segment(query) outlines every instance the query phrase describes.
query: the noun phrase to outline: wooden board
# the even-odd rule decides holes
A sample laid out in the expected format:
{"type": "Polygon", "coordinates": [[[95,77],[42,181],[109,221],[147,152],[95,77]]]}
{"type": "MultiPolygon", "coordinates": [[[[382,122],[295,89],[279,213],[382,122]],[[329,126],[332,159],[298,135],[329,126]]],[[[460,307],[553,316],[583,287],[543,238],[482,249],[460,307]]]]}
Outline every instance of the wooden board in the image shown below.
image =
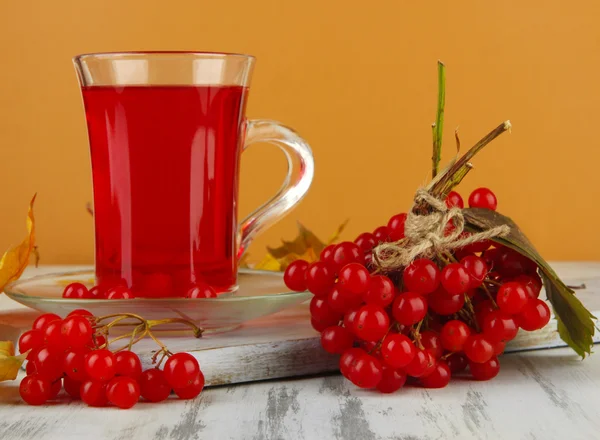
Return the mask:
{"type": "MultiPolygon", "coordinates": [[[[248,323],[233,331],[217,334],[211,334],[199,339],[192,338],[189,333],[176,331],[158,332],[157,336],[174,352],[185,351],[194,355],[199,361],[206,378],[207,385],[218,385],[317,374],[337,370],[338,356],[329,355],[320,348],[319,335],[310,327],[308,305],[303,305],[248,323]]],[[[553,265],[568,285],[586,284],[587,289],[578,291],[578,296],[595,315],[600,316],[600,263],[557,263],[553,265]]],[[[9,339],[16,340],[30,325],[37,314],[3,297],[0,300],[0,340],[9,339]]],[[[506,351],[511,352],[565,346],[556,331],[556,322],[552,320],[546,328],[532,333],[520,331],[516,339],[508,345],[506,351]]],[[[157,346],[148,338],[135,346],[146,366],[151,365],[151,359],[157,346]]],[[[66,267],[54,267],[52,271],[66,270],[66,267]]],[[[596,334],[594,342],[600,342],[600,337],[596,334]]]]}

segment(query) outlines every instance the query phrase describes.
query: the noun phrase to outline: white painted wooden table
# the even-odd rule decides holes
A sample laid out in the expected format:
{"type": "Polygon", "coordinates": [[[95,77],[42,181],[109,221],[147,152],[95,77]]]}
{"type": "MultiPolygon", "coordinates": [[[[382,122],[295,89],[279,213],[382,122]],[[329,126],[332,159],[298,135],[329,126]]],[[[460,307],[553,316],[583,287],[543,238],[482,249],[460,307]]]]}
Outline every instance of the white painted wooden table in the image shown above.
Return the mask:
{"type": "MultiPolygon", "coordinates": [[[[241,439],[479,439],[600,439],[600,357],[594,355],[582,362],[568,347],[508,354],[501,357],[501,373],[489,383],[455,379],[446,389],[434,390],[408,387],[393,395],[383,395],[358,389],[338,375],[261,382],[209,388],[193,401],[170,400],[160,404],[141,403],[127,411],[110,408],[88,408],[80,402],[65,401],[41,407],[29,407],[19,400],[18,381],[0,383],[0,440],[27,439],[124,439],[128,440],[241,439]]],[[[600,279],[600,263],[558,263],[553,266],[567,282],[575,284],[582,282],[597,284],[600,279]]],[[[0,310],[19,307],[5,297],[0,297],[0,310]]]]}

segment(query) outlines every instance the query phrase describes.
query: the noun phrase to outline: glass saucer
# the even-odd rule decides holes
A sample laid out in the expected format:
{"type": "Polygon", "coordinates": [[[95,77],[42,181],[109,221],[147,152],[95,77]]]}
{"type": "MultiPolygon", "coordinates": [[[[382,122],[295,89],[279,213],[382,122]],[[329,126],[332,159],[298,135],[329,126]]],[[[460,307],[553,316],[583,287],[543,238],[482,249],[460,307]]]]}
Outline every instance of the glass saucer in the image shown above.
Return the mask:
{"type": "Polygon", "coordinates": [[[65,286],[72,282],[82,282],[90,288],[95,275],[92,270],[43,275],[11,283],[4,288],[7,296],[24,305],[43,312],[57,314],[63,317],[74,309],[85,309],[97,316],[121,313],[135,313],[146,319],[181,318],[191,320],[203,328],[223,331],[234,328],[247,321],[274,313],[310,299],[312,295],[308,292],[292,292],[284,285],[282,273],[244,269],[240,269],[238,275],[238,290],[234,293],[206,299],[166,298],[153,299],[141,298],[118,300],[94,299],[66,299],[61,296],[65,286]]]}

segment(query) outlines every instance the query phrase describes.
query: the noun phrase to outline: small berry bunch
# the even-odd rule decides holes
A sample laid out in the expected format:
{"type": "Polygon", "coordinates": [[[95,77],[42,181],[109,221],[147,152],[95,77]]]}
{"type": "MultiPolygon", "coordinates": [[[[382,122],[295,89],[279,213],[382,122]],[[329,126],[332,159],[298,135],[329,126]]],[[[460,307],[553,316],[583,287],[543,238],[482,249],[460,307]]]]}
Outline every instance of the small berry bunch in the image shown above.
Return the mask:
{"type": "MultiPolygon", "coordinates": [[[[310,304],[312,326],[321,333],[321,344],[328,353],[340,354],[340,372],[360,388],[374,388],[384,393],[394,392],[403,386],[409,376],[415,378],[426,388],[441,388],[448,384],[452,375],[461,373],[468,367],[473,378],[479,380],[490,380],[498,374],[500,365],[497,356],[503,352],[506,343],[515,337],[519,329],[531,331],[543,328],[550,320],[550,309],[539,297],[542,285],[535,263],[513,250],[488,240],[480,241],[437,254],[434,258],[417,258],[401,270],[382,273],[373,249],[381,243],[400,242],[404,239],[407,214],[402,213],[393,216],[386,225],[361,234],[353,241],[326,246],[317,262],[293,261],[284,272],[284,281],[290,289],[298,291],[308,290],[314,294],[310,304]]],[[[469,196],[469,207],[496,210],[497,200],[493,192],[486,188],[478,188],[469,196]]],[[[464,208],[464,203],[460,194],[452,190],[444,200],[448,208],[464,208]]],[[[450,222],[447,229],[454,227],[450,222]]]]}
{"type": "MultiPolygon", "coordinates": [[[[72,283],[65,287],[62,296],[63,298],[76,299],[131,299],[135,298],[133,291],[129,288],[124,280],[122,280],[114,284],[102,284],[94,286],[89,289],[83,284],[78,282],[72,283]]],[[[202,298],[215,298],[218,296],[214,288],[205,283],[197,283],[190,287],[185,292],[185,298],[195,299],[202,298]]]]}
{"type": "Polygon", "coordinates": [[[66,393],[74,399],[82,399],[87,405],[98,407],[110,404],[126,410],[135,405],[141,397],[150,402],[157,402],[167,399],[173,391],[180,399],[192,399],[199,395],[204,385],[204,377],[196,359],[188,353],[172,353],[152,334],[151,327],[165,323],[180,322],[192,326],[197,337],[201,335],[201,329],[186,321],[180,320],[147,321],[134,314],[115,315],[96,318],[88,311],[81,309],[71,312],[64,320],[54,314],[43,314],[34,321],[32,329],[23,333],[19,340],[19,349],[22,354],[27,352],[26,377],[22,379],[19,389],[22,400],[31,405],[41,405],[50,400],[56,399],[63,387],[66,393]],[[153,361],[162,356],[156,367],[143,371],[139,357],[131,350],[131,346],[147,335],[155,340],[161,348],[156,354],[153,361]],[[108,341],[109,330],[116,325],[128,325],[132,320],[136,321],[134,330],[108,341]],[[129,344],[114,351],[109,350],[110,343],[130,337],[129,344]],[[164,367],[159,368],[164,359],[164,367]],[[103,323],[112,318],[111,322],[103,323]]]}

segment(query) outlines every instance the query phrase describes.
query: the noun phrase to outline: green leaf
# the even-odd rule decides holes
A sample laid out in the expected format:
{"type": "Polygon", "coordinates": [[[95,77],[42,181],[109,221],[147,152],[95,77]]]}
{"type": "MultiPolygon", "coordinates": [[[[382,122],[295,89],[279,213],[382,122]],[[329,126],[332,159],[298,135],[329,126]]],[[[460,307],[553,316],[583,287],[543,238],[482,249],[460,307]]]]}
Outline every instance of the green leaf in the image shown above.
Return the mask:
{"type": "Polygon", "coordinates": [[[435,178],[438,172],[439,166],[441,159],[441,153],[444,121],[445,99],[445,65],[440,61],[438,61],[438,93],[436,117],[435,123],[432,128],[433,134],[433,144],[432,167],[432,178],[435,178]]]}
{"type": "Polygon", "coordinates": [[[596,319],[583,305],[575,295],[573,290],[567,287],[534,247],[527,237],[511,219],[497,212],[480,208],[471,208],[463,210],[467,230],[478,232],[502,225],[508,225],[511,229],[510,233],[505,237],[491,239],[514,250],[535,262],[539,267],[548,299],[552,305],[557,321],[558,332],[561,338],[578,354],[583,357],[591,353],[595,328],[593,319],[596,319]]]}

